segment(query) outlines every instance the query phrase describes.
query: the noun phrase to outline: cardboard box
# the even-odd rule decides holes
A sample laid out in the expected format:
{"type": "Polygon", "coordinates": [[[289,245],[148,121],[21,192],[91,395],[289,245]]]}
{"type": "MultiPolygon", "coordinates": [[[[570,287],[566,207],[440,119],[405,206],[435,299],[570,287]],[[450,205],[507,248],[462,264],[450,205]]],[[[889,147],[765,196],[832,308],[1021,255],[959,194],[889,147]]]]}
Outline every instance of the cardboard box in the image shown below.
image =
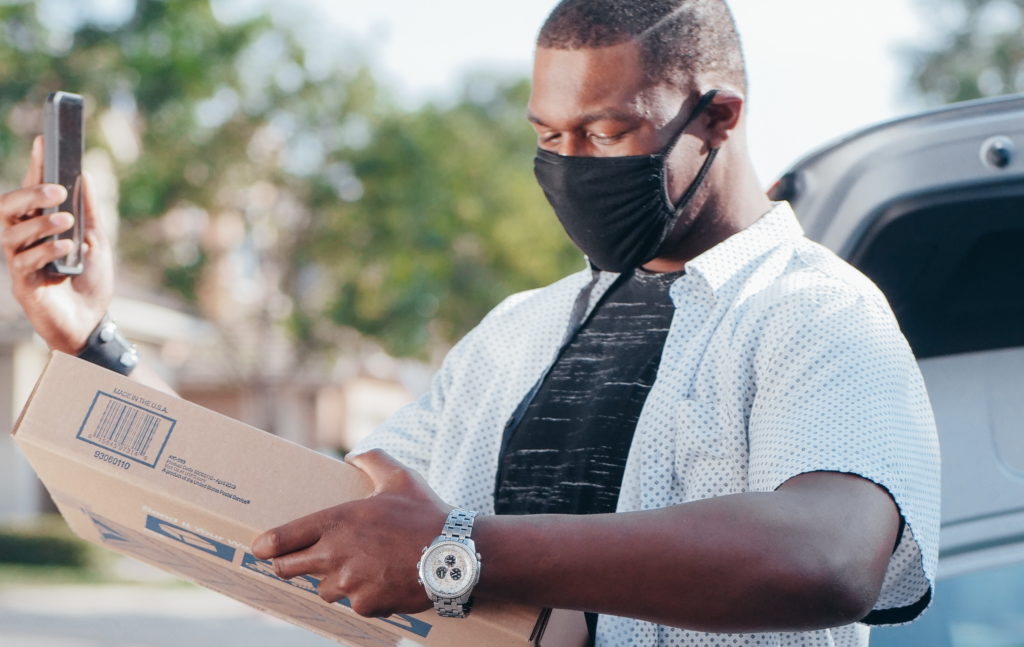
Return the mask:
{"type": "MultiPolygon", "coordinates": [[[[259,533],[303,515],[370,494],[369,480],[356,468],[72,357],[53,353],[12,433],[71,528],[82,538],[157,566],[339,642],[356,646],[506,646],[579,647],[586,637],[582,614],[479,601],[467,619],[440,618],[433,611],[371,620],[355,614],[343,601],[330,605],[316,595],[319,581],[310,575],[281,581],[267,563],[252,556],[248,543],[259,533]]],[[[416,564],[409,564],[411,578],[416,564]]]]}

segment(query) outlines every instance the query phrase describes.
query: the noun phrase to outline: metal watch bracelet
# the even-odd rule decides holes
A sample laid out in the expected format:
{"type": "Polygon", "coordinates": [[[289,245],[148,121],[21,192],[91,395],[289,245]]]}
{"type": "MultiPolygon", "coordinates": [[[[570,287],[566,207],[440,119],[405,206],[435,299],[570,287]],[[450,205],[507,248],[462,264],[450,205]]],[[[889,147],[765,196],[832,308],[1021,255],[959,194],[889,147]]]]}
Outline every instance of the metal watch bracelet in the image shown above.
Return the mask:
{"type": "MultiPolygon", "coordinates": [[[[453,539],[467,539],[471,536],[473,525],[477,512],[457,508],[452,510],[446,519],[442,532],[442,536],[453,539]]],[[[447,599],[441,598],[435,602],[435,609],[440,616],[449,617],[464,618],[470,612],[472,605],[472,598],[464,602],[460,602],[454,599],[447,599]]]]}
{"type": "Polygon", "coordinates": [[[107,312],[89,336],[85,347],[76,357],[123,375],[129,375],[138,363],[139,359],[136,347],[127,340],[116,325],[107,312]]]}
{"type": "Polygon", "coordinates": [[[470,537],[477,512],[456,508],[451,511],[447,518],[442,531],[442,535],[449,538],[460,539],[466,539],[470,537]]]}
{"type": "MultiPolygon", "coordinates": [[[[477,512],[457,508],[450,511],[438,540],[454,540],[460,542],[468,542],[468,548],[471,552],[475,552],[471,537],[474,522],[477,512]]],[[[447,597],[431,594],[435,609],[439,616],[455,618],[466,618],[472,607],[471,590],[458,597],[447,597]]],[[[479,555],[476,556],[479,561],[479,555]]]]}

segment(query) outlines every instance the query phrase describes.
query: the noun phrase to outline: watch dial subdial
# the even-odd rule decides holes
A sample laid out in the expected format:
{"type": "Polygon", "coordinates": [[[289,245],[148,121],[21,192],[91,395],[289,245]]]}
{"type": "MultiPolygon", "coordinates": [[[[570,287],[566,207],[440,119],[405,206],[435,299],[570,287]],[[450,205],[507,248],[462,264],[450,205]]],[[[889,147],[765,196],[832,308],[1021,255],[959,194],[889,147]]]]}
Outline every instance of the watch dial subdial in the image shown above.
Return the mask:
{"type": "Polygon", "coordinates": [[[476,581],[478,565],[476,555],[469,547],[454,541],[446,541],[429,548],[424,555],[421,567],[421,579],[437,596],[457,598],[467,592],[476,581]]]}

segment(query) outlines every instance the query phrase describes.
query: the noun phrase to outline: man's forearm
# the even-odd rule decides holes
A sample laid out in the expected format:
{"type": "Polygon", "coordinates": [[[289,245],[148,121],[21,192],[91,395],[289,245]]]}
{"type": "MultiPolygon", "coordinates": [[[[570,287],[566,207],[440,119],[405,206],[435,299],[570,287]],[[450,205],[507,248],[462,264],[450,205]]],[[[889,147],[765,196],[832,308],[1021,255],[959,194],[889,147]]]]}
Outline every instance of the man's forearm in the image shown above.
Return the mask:
{"type": "Polygon", "coordinates": [[[885,492],[868,481],[847,475],[818,473],[797,477],[799,487],[783,488],[773,493],[748,493],[690,503],[661,510],[593,516],[493,516],[479,519],[474,535],[483,558],[482,577],[477,596],[634,617],[695,630],[725,632],[802,630],[840,625],[858,620],[869,611],[878,594],[898,523],[896,508],[885,492]]]}

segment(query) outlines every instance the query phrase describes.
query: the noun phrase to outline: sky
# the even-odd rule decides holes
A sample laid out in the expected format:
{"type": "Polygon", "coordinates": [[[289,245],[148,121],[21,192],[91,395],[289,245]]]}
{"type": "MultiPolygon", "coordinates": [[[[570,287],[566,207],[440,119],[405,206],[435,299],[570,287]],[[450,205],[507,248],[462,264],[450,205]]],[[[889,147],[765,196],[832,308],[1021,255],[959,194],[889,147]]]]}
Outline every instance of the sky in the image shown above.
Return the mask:
{"type": "MultiPolygon", "coordinates": [[[[920,9],[921,0],[861,0],[852,3],[821,0],[730,0],[744,44],[751,83],[748,116],[752,156],[765,187],[794,162],[812,150],[851,131],[922,108],[906,89],[909,67],[900,49],[928,42],[930,35],[920,9]]],[[[370,3],[363,0],[297,0],[269,5],[283,17],[313,14],[323,19],[321,33],[363,42],[379,74],[402,101],[410,105],[449,96],[466,70],[489,69],[509,74],[529,75],[535,36],[555,0],[518,0],[511,2],[468,0],[388,0],[370,3]]],[[[217,0],[220,13],[244,12],[253,0],[217,0]]]]}
{"type": "MultiPolygon", "coordinates": [[[[942,19],[941,3],[922,0],[727,0],[734,12],[747,57],[749,74],[748,118],[751,153],[762,182],[768,187],[787,167],[811,151],[854,130],[923,108],[907,89],[909,66],[905,52],[910,46],[927,44],[935,37],[930,27],[942,19]]],[[[372,64],[379,77],[405,106],[411,107],[428,100],[441,101],[451,98],[465,72],[480,69],[516,76],[529,76],[535,35],[556,0],[516,0],[510,3],[491,0],[288,0],[211,0],[215,15],[227,23],[265,11],[308,34],[306,41],[329,57],[349,46],[372,64]]],[[[78,0],[77,12],[111,16],[111,21],[129,13],[135,0],[78,0]]],[[[42,7],[60,0],[39,0],[42,7]]]]}

